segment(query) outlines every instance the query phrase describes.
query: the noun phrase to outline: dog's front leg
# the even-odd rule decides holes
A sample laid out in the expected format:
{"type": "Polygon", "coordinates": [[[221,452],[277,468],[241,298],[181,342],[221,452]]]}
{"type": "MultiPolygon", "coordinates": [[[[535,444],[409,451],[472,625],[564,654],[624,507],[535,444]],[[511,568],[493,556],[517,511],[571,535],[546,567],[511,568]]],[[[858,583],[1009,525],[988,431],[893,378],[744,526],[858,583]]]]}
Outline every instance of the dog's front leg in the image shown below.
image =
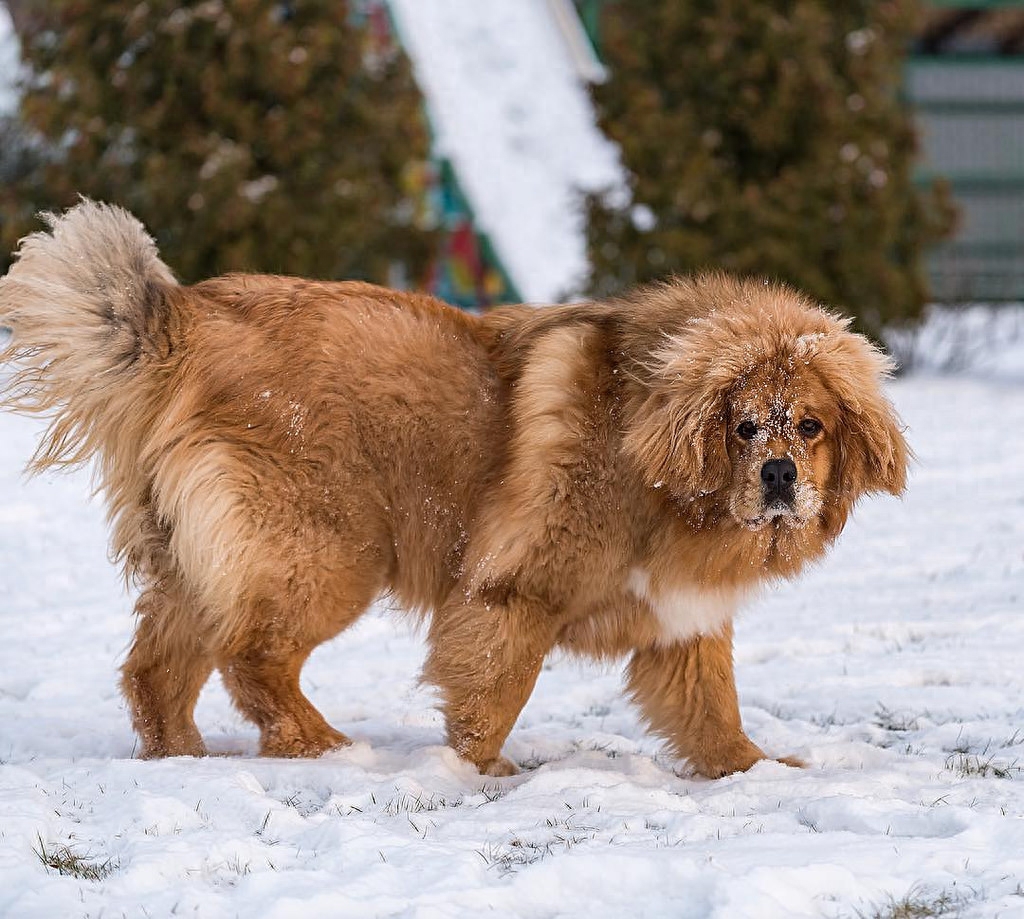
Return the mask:
{"type": "Polygon", "coordinates": [[[518,768],[500,752],[503,744],[532,691],[544,659],[554,643],[554,618],[537,603],[510,592],[500,597],[458,593],[435,614],[429,633],[430,651],[424,669],[424,679],[437,685],[442,690],[449,745],[462,757],[473,763],[483,775],[504,776],[518,773],[518,768]]]}
{"type": "MultiPolygon", "coordinates": [[[[720,634],[699,636],[687,642],[665,647],[652,647],[635,651],[628,666],[628,689],[653,730],[667,739],[677,755],[687,758],[698,773],[713,778],[746,770],[767,755],[745,735],[742,727],[734,678],[731,625],[720,634]]],[[[797,760],[787,759],[786,764],[801,765],[797,760]]]]}

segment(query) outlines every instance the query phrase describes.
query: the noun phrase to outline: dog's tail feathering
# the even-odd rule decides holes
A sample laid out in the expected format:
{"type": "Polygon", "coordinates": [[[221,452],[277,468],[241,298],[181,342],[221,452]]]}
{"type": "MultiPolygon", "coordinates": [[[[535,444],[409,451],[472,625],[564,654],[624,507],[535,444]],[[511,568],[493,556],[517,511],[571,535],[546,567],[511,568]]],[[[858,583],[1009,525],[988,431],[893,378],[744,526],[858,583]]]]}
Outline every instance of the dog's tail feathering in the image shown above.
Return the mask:
{"type": "Polygon", "coordinates": [[[20,411],[51,416],[52,422],[29,466],[34,470],[83,462],[104,446],[103,438],[126,422],[142,392],[130,382],[169,354],[171,328],[169,295],[178,285],[169,268],[160,259],[154,242],[138,220],[121,208],[85,200],[61,215],[43,214],[50,231],[33,233],[22,240],[13,266],[0,281],[0,324],[11,331],[0,353],[0,361],[14,364],[0,380],[0,405],[20,411]]]}

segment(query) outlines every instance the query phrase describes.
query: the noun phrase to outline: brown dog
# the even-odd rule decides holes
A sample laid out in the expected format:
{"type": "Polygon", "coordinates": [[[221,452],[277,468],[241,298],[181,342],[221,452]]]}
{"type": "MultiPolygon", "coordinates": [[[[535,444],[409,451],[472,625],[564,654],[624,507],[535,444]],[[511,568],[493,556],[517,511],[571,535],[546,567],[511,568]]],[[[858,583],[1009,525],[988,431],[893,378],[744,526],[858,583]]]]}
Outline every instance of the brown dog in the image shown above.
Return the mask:
{"type": "Polygon", "coordinates": [[[345,742],[300,691],[299,671],[312,650],[354,622],[382,591],[431,618],[425,676],[442,690],[450,744],[483,772],[502,776],[516,770],[500,751],[546,656],[555,645],[599,658],[629,655],[628,688],[652,728],[706,776],[745,770],[765,755],[741,728],[732,664],[732,615],[760,584],[794,575],[836,538],[860,494],[904,489],[907,449],[891,407],[878,387],[888,362],[865,340],[788,288],[712,275],[644,289],[621,301],[539,309],[512,306],[476,318],[426,296],[363,285],[237,274],[188,287],[178,285],[139,222],[122,210],[85,201],[22,242],[18,261],[0,284],[0,320],[14,330],[4,356],[18,368],[5,391],[6,405],[53,417],[31,467],[37,469],[95,459],[109,507],[114,553],[140,588],[137,629],[121,681],[147,757],[202,753],[205,747],[191,715],[200,689],[217,667],[237,707],[259,726],[264,755],[315,755],[345,742]]]}

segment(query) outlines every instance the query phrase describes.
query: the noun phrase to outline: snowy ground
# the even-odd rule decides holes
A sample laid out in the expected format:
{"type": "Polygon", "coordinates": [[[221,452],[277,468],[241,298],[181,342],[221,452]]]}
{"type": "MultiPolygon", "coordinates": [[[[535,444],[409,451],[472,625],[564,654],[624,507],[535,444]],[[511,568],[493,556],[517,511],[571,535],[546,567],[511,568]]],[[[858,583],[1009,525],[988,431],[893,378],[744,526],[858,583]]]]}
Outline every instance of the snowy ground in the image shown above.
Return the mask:
{"type": "Polygon", "coordinates": [[[952,372],[990,379],[1024,383],[1024,304],[1006,304],[996,307],[980,304],[952,307],[930,307],[923,322],[909,330],[893,330],[887,337],[887,343],[902,367],[929,372],[952,372]]]}
{"type": "Polygon", "coordinates": [[[738,678],[748,732],[772,751],[806,757],[806,772],[771,764],[715,782],[678,775],[621,697],[617,670],[552,661],[506,748],[528,770],[511,780],[482,779],[441,745],[442,727],[429,693],[414,683],[423,645],[397,620],[377,614],[317,653],[305,674],[310,695],[357,744],[314,762],[255,759],[256,732],[234,714],[219,683],[206,688],[197,717],[218,757],[151,762],[131,759],[135,742],[116,688],[116,671],[130,633],[130,603],[105,555],[101,507],[89,501],[85,475],[23,480],[18,471],[39,428],[32,421],[0,417],[0,917],[140,916],[267,917],[371,916],[680,917],[852,917],[912,894],[944,915],[1024,917],[1024,466],[1024,384],[918,376],[891,385],[919,457],[907,498],[865,504],[828,561],[799,582],[767,597],[745,615],[737,635],[738,678]],[[101,880],[68,876],[42,864],[41,851],[81,873],[95,869],[101,880]]]}

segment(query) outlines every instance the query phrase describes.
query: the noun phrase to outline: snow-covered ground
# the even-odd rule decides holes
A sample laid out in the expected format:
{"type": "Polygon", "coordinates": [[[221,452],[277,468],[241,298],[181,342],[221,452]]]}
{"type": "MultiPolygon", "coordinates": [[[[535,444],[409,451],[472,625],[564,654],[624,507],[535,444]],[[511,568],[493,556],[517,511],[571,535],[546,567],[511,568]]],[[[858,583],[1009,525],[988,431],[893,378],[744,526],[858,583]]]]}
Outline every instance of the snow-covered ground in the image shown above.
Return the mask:
{"type": "Polygon", "coordinates": [[[770,751],[806,757],[804,772],[768,762],[745,774],[711,782],[677,773],[620,694],[618,670],[552,660],[505,750],[528,769],[511,779],[482,778],[442,746],[442,725],[429,692],[415,683],[423,645],[398,619],[374,614],[315,655],[304,677],[310,695],[356,745],[313,762],[255,758],[256,732],[234,713],[220,684],[207,687],[197,717],[217,757],[148,762],[131,759],[135,743],[115,682],[131,627],[130,602],[105,556],[103,514],[83,473],[24,481],[19,472],[39,430],[35,421],[0,417],[0,917],[192,916],[623,917],[852,917],[912,894],[967,917],[1024,916],[1024,385],[1011,381],[911,375],[890,387],[918,456],[907,497],[865,503],[826,564],[747,611],[737,633],[737,668],[746,727],[770,751]],[[81,873],[95,868],[100,880],[61,874],[39,858],[70,859],[81,873]]]}
{"type": "Polygon", "coordinates": [[[993,307],[985,304],[968,304],[953,307],[935,306],[929,308],[922,323],[908,330],[893,331],[887,336],[888,343],[902,366],[916,371],[950,372],[990,379],[1024,382],[1024,304],[1005,304],[993,307]]]}

